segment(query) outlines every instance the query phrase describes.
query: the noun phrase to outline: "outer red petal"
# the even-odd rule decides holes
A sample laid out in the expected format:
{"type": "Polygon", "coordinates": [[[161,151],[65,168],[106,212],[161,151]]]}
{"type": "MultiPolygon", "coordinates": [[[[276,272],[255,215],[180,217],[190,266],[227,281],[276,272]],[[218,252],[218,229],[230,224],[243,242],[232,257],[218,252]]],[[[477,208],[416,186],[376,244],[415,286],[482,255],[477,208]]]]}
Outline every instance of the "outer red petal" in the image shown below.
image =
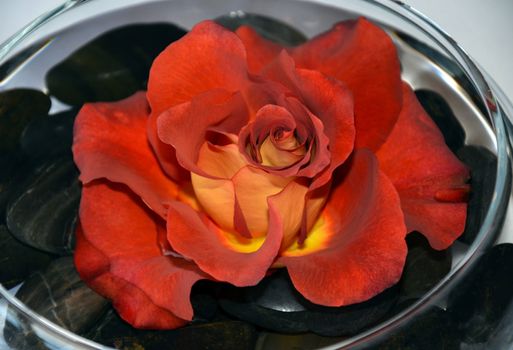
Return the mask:
{"type": "Polygon", "coordinates": [[[376,154],[380,162],[380,166],[391,180],[399,193],[407,225],[409,231],[418,231],[423,233],[428,239],[432,247],[436,249],[446,249],[463,232],[465,224],[467,207],[466,199],[467,189],[465,183],[469,176],[469,171],[456,157],[446,145],[443,136],[436,126],[423,109],[410,87],[404,83],[403,87],[404,103],[398,122],[386,142],[376,154]],[[447,193],[456,194],[461,193],[461,196],[446,196],[447,193]]]}
{"type": "Polygon", "coordinates": [[[107,257],[92,245],[83,235],[79,228],[76,234],[76,249],[74,257],[76,267],[81,277],[88,285],[99,293],[112,300],[114,306],[118,311],[121,317],[136,328],[161,329],[171,329],[185,325],[188,321],[179,318],[169,311],[154,304],[148,296],[137,287],[109,272],[110,263],[107,257]]]}
{"type": "MultiPolygon", "coordinates": [[[[212,223],[185,204],[175,201],[169,208],[168,223],[168,239],[172,247],[178,252],[186,257],[191,259],[204,271],[218,280],[228,282],[237,286],[248,286],[257,284],[264,276],[276,257],[280,247],[283,235],[282,221],[270,209],[270,224],[265,240],[257,250],[249,252],[235,251],[236,244],[231,245],[228,240],[227,233],[221,231],[212,223]]],[[[247,242],[255,241],[252,239],[247,242]]]]}
{"type": "Polygon", "coordinates": [[[190,101],[171,108],[160,115],[157,120],[158,134],[161,141],[174,147],[178,161],[184,168],[203,176],[209,176],[196,165],[201,147],[208,138],[208,132],[223,132],[237,135],[242,126],[246,124],[249,117],[244,101],[241,95],[237,93],[233,93],[218,89],[201,94],[195,97],[190,101]]]}
{"type": "Polygon", "coordinates": [[[148,120],[148,107],[144,93],[140,92],[124,100],[112,103],[101,103],[85,104],[75,120],[73,148],[74,159],[81,173],[80,178],[83,183],[88,183],[93,180],[101,178],[106,178],[114,182],[123,183],[127,185],[149,205],[155,212],[164,217],[166,212],[165,203],[175,198],[177,194],[177,187],[163,172],[156,159],[146,138],[146,124],[148,120]]]}
{"type": "Polygon", "coordinates": [[[147,135],[149,143],[150,143],[159,163],[166,174],[174,180],[178,182],[189,179],[190,175],[188,171],[183,168],[179,163],[176,157],[176,152],[173,147],[161,141],[158,136],[157,121],[157,115],[151,113],[147,125],[147,135]]]}
{"type": "Polygon", "coordinates": [[[288,248],[278,262],[286,265],[295,288],[305,297],[315,303],[330,306],[338,306],[361,302],[370,298],[397,282],[401,275],[407,251],[405,240],[406,230],[398,196],[391,182],[378,168],[378,162],[369,150],[357,150],[345,169],[346,172],[340,184],[333,184],[334,188],[319,221],[310,232],[302,247],[297,245],[288,248]]]}
{"type": "Polygon", "coordinates": [[[190,101],[192,97],[212,89],[221,88],[234,92],[240,88],[241,82],[245,81],[247,74],[246,53],[242,43],[235,33],[228,30],[212,21],[203,21],[195,26],[191,31],[182,38],[168,46],[155,60],[151,68],[148,83],[148,98],[153,114],[158,115],[169,108],[184,102],[190,101]]]}
{"type": "Polygon", "coordinates": [[[105,181],[95,182],[84,186],[80,208],[80,220],[83,232],[78,231],[75,260],[77,269],[83,278],[93,289],[111,299],[121,316],[136,327],[166,329],[182,325],[192,318],[193,313],[189,298],[190,291],[194,283],[200,279],[209,278],[192,263],[180,258],[162,255],[162,249],[158,246],[159,235],[165,235],[164,221],[147,209],[143,203],[127,187],[105,181]],[[156,314],[152,315],[149,310],[153,310],[156,314]]]}
{"type": "Polygon", "coordinates": [[[235,31],[245,46],[247,53],[247,59],[249,70],[253,73],[257,73],[270,62],[282,51],[283,47],[280,45],[267,40],[260,36],[255,30],[248,26],[241,26],[235,31]]]}
{"type": "Polygon", "coordinates": [[[375,150],[384,142],[394,126],[401,108],[401,89],[400,66],[395,47],[389,36],[381,29],[365,19],[361,18],[355,21],[342,22],[336,25],[329,31],[316,37],[302,45],[290,50],[294,59],[299,67],[315,70],[336,78],[349,87],[354,96],[355,110],[356,140],[356,148],[367,148],[375,150]]]}

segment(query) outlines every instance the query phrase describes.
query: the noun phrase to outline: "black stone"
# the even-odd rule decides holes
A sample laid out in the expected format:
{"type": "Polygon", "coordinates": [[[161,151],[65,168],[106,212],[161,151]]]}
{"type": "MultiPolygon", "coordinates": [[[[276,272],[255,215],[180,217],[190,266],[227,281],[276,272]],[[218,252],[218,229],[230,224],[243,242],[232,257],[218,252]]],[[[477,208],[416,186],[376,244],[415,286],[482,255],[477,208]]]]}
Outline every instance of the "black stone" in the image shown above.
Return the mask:
{"type": "Polygon", "coordinates": [[[18,149],[21,133],[29,122],[33,119],[47,115],[51,105],[50,99],[43,93],[39,91],[30,89],[14,89],[0,92],[0,154],[6,154],[14,152],[18,149]]]}
{"type": "Polygon", "coordinates": [[[420,103],[431,118],[437,125],[444,137],[446,143],[453,152],[455,152],[463,146],[465,138],[465,133],[461,125],[444,98],[437,93],[429,90],[416,90],[415,93],[420,103]]]}
{"type": "Polygon", "coordinates": [[[14,89],[0,92],[0,223],[5,223],[5,209],[14,184],[17,180],[16,176],[23,164],[23,158],[19,151],[21,133],[30,121],[35,120],[47,114],[51,104],[50,99],[46,95],[39,91],[28,89],[14,89]]]}
{"type": "Polygon", "coordinates": [[[17,285],[33,272],[38,269],[45,268],[52,260],[55,256],[30,247],[20,242],[14,238],[5,225],[0,225],[0,282],[5,288],[9,289],[17,285]]]}
{"type": "Polygon", "coordinates": [[[145,90],[151,64],[158,54],[172,42],[182,37],[187,32],[171,24],[157,23],[159,24],[137,24],[121,27],[110,31],[94,39],[80,48],[54,67],[47,73],[46,82],[50,95],[54,96],[61,101],[70,105],[80,106],[86,102],[119,100],[127,97],[139,90],[145,90]]]}
{"type": "Polygon", "coordinates": [[[59,158],[44,163],[27,173],[18,175],[23,177],[17,185],[17,190],[10,195],[11,199],[7,208],[7,225],[9,229],[17,239],[33,247],[52,253],[66,255],[73,251],[75,229],[81,192],[81,188],[78,178],[78,172],[72,160],[67,158],[59,158]]]}
{"type": "Polygon", "coordinates": [[[395,303],[398,297],[397,287],[392,287],[366,302],[342,307],[327,307],[316,305],[308,301],[295,290],[285,270],[281,270],[267,277],[255,287],[241,288],[227,288],[220,296],[220,306],[230,315],[276,332],[291,333],[311,332],[321,335],[329,336],[352,335],[376,323],[383,318],[395,303]]]}
{"type": "MultiPolygon", "coordinates": [[[[492,248],[483,256],[472,269],[467,271],[464,281],[453,289],[449,299],[448,309],[463,338],[465,344],[484,344],[495,341],[502,335],[497,332],[502,331],[504,340],[511,334],[511,327],[501,330],[499,326],[504,318],[512,318],[513,308],[513,244],[501,244],[492,248]]],[[[508,344],[501,344],[503,349],[508,344]]]]}
{"type": "Polygon", "coordinates": [[[242,12],[236,12],[221,16],[215,19],[216,22],[229,29],[234,31],[242,25],[246,25],[251,27],[263,37],[269,40],[285,46],[296,46],[307,41],[306,36],[291,26],[283,22],[276,19],[261,15],[242,12]]]}
{"type": "Polygon", "coordinates": [[[430,350],[435,349],[452,350],[456,350],[460,349],[460,336],[455,326],[452,322],[447,312],[434,306],[433,308],[415,317],[401,327],[397,327],[394,331],[386,334],[386,339],[376,337],[367,342],[353,347],[355,349],[398,350],[396,349],[407,350],[430,350]]]}
{"type": "Polygon", "coordinates": [[[204,280],[196,283],[191,290],[191,305],[192,303],[194,317],[191,323],[196,324],[207,323],[216,320],[218,321],[226,319],[220,318],[218,305],[215,294],[219,284],[211,281],[204,280]]]}
{"type": "Polygon", "coordinates": [[[481,227],[493,197],[497,167],[497,157],[485,148],[477,146],[465,146],[457,152],[458,157],[469,166],[471,178],[470,183],[471,187],[467,212],[468,211],[465,230],[459,240],[470,245],[477,235],[481,227]]]}
{"type": "MultiPolygon", "coordinates": [[[[80,333],[93,326],[106,311],[108,301],[91,290],[82,281],[76,271],[71,257],[64,257],[53,261],[44,271],[35,273],[30,276],[16,293],[16,297],[34,311],[52,322],[73,332],[80,333]]],[[[30,348],[28,342],[37,344],[37,338],[30,326],[24,322],[14,322],[8,319],[4,330],[4,335],[8,344],[14,348],[26,349],[30,348]]]]}
{"type": "Polygon", "coordinates": [[[48,116],[44,118],[39,118],[29,123],[21,135],[21,150],[29,158],[37,160],[43,158],[48,158],[63,155],[71,154],[71,150],[73,138],[73,128],[75,117],[78,111],[76,109],[67,111],[48,116]]]}
{"type": "Polygon", "coordinates": [[[256,350],[278,349],[281,350],[315,350],[333,345],[343,340],[345,338],[337,337],[325,337],[310,333],[289,335],[267,332],[261,332],[257,344],[256,350]]]}
{"type": "Polygon", "coordinates": [[[239,321],[231,321],[207,323],[198,325],[192,325],[168,331],[153,331],[136,329],[126,323],[112,309],[97,326],[88,332],[85,336],[99,343],[119,349],[134,350],[184,349],[191,350],[216,349],[225,350],[254,349],[257,336],[257,332],[253,326],[239,321]]]}
{"type": "Polygon", "coordinates": [[[412,232],[407,237],[408,253],[402,276],[399,284],[401,300],[405,300],[415,298],[420,298],[440,281],[451,269],[452,257],[448,250],[438,251],[431,248],[426,238],[417,232],[412,232]]]}

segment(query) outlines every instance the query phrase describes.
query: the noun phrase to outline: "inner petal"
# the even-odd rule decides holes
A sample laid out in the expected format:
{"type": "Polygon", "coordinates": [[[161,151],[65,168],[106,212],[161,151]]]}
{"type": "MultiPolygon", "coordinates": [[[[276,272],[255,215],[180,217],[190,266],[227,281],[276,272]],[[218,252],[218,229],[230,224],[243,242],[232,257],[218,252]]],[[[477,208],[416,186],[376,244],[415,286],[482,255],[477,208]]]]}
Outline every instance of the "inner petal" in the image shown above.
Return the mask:
{"type": "Polygon", "coordinates": [[[281,141],[280,146],[282,143],[285,147],[277,147],[272,136],[270,136],[265,139],[260,148],[260,154],[261,164],[265,166],[281,168],[290,166],[300,161],[306,155],[306,150],[304,146],[298,146],[298,143],[294,136],[288,137],[287,140],[281,141]]]}

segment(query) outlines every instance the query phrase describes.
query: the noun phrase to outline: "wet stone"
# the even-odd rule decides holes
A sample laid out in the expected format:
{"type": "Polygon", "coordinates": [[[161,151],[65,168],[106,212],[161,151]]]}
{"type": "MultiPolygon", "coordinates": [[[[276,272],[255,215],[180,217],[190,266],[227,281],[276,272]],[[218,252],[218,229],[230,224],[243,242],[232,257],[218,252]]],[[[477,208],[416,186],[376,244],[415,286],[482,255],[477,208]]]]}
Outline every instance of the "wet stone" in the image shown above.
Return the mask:
{"type": "Polygon", "coordinates": [[[457,151],[463,146],[465,138],[465,133],[461,125],[445,100],[438,93],[428,90],[416,90],[415,93],[422,106],[431,118],[437,125],[444,137],[446,143],[453,152],[457,151]]]}
{"type": "Polygon", "coordinates": [[[22,152],[31,159],[37,160],[42,158],[46,158],[69,154],[71,154],[71,150],[73,138],[73,128],[75,117],[79,110],[70,110],[31,121],[23,131],[20,142],[22,152]]]}
{"type": "Polygon", "coordinates": [[[430,350],[434,349],[455,350],[460,349],[460,337],[455,326],[452,322],[447,312],[434,306],[433,308],[424,313],[417,316],[409,321],[403,327],[397,328],[391,334],[387,334],[386,339],[375,338],[376,340],[371,343],[362,344],[354,347],[354,349],[391,350],[401,349],[402,350],[430,350]]]}
{"type": "Polygon", "coordinates": [[[420,298],[440,281],[451,269],[452,258],[449,250],[438,251],[431,248],[426,238],[417,232],[413,232],[407,235],[406,241],[408,246],[408,252],[402,277],[399,284],[400,292],[400,299],[405,300],[413,298],[420,298]]]}
{"type": "Polygon", "coordinates": [[[173,24],[157,23],[155,24],[137,24],[121,27],[110,31],[90,41],[54,67],[47,73],[46,82],[50,95],[54,96],[61,101],[70,105],[80,106],[86,102],[107,101],[113,101],[125,98],[140,90],[146,89],[149,72],[152,63],[159,53],[171,43],[182,37],[186,32],[173,24]]]}
{"type": "Polygon", "coordinates": [[[279,20],[265,16],[238,11],[216,18],[215,21],[219,24],[233,31],[243,25],[250,26],[262,36],[269,40],[285,46],[297,46],[307,41],[306,36],[291,26],[279,20]]]}
{"type": "Polygon", "coordinates": [[[218,321],[223,320],[219,312],[218,304],[215,296],[215,292],[218,288],[218,283],[205,280],[196,283],[191,290],[191,301],[194,316],[192,322],[194,324],[208,323],[215,320],[218,321]]]}
{"type": "Polygon", "coordinates": [[[454,321],[463,337],[463,341],[467,344],[487,344],[496,338],[506,335],[511,335],[511,323],[507,329],[502,329],[503,334],[499,334],[501,321],[508,317],[512,318],[513,306],[513,244],[499,244],[492,248],[468,271],[464,281],[453,290],[449,298],[448,308],[454,321]]]}
{"type": "Polygon", "coordinates": [[[468,206],[468,211],[465,230],[459,240],[470,245],[477,235],[486,215],[488,209],[491,203],[493,196],[497,166],[497,157],[485,148],[477,146],[465,146],[457,152],[458,157],[470,168],[470,172],[471,178],[470,182],[471,188],[468,206]]]}
{"type": "Polygon", "coordinates": [[[7,290],[19,284],[29,275],[37,269],[45,268],[52,260],[54,256],[28,246],[20,242],[14,238],[5,225],[0,225],[0,282],[7,290]]]}
{"type": "Polygon", "coordinates": [[[314,350],[330,346],[343,340],[345,338],[337,337],[323,337],[312,333],[308,333],[293,335],[287,335],[269,332],[261,332],[259,336],[255,350],[279,349],[280,350],[314,350]]]}
{"type": "Polygon", "coordinates": [[[217,350],[227,350],[254,349],[257,336],[257,332],[253,326],[239,321],[233,321],[215,322],[197,325],[192,325],[168,331],[155,331],[135,329],[121,319],[114,310],[111,310],[95,328],[88,332],[85,336],[99,343],[119,349],[130,350],[150,350],[173,349],[201,350],[206,349],[217,350]]]}
{"type": "Polygon", "coordinates": [[[47,115],[51,105],[50,99],[43,93],[39,91],[30,89],[14,89],[0,92],[0,154],[5,154],[13,152],[19,147],[20,135],[30,121],[43,116],[47,115]]]}
{"type": "MultiPolygon", "coordinates": [[[[109,302],[94,292],[82,282],[75,269],[72,257],[64,257],[53,261],[44,271],[34,273],[30,276],[16,293],[16,297],[34,311],[52,322],[73,332],[80,333],[90,328],[104,313],[109,302]]],[[[34,340],[35,336],[29,325],[23,323],[12,323],[9,319],[3,333],[9,345],[24,348],[19,345],[34,340]]]]}
{"type": "Polygon", "coordinates": [[[46,95],[39,91],[30,89],[14,89],[0,92],[0,223],[6,222],[4,213],[13,185],[17,181],[16,174],[23,163],[23,158],[18,150],[19,149],[21,133],[30,122],[39,118],[47,114],[51,104],[50,99],[46,95]]]}
{"type": "Polygon", "coordinates": [[[352,335],[376,323],[383,318],[396,302],[398,297],[397,287],[392,287],[366,302],[342,307],[327,307],[316,305],[308,301],[295,290],[285,270],[281,270],[267,277],[255,287],[241,288],[227,288],[220,297],[220,305],[225,312],[240,319],[276,332],[291,333],[312,332],[320,335],[331,336],[352,335]]]}
{"type": "Polygon", "coordinates": [[[78,178],[78,172],[72,160],[67,158],[59,158],[44,163],[27,173],[20,174],[20,182],[16,185],[17,189],[10,196],[10,201],[7,207],[6,216],[7,225],[9,229],[17,239],[33,247],[52,253],[64,255],[71,254],[74,246],[74,237],[81,191],[81,187],[78,178]]]}

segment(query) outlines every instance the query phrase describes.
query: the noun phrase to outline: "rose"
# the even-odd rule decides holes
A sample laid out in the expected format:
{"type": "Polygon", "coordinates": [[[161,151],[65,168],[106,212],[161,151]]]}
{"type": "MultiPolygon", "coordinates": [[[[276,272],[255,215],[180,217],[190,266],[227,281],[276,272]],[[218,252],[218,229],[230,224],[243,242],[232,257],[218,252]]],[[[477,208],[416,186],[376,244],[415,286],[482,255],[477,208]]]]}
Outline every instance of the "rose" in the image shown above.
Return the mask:
{"type": "Polygon", "coordinates": [[[73,150],[83,184],[75,260],[80,275],[96,291],[112,300],[121,317],[136,327],[165,329],[183,325],[194,316],[188,296],[194,283],[201,279],[229,282],[237,286],[256,285],[270,269],[286,267],[297,290],[312,302],[333,307],[364,301],[396,283],[400,277],[406,256],[405,234],[414,230],[422,232],[435,249],[445,249],[462,233],[465,221],[468,171],[446,147],[442,135],[418,103],[410,87],[401,81],[399,61],[392,41],[382,30],[363,19],[336,24],[331,30],[298,47],[285,49],[260,37],[250,27],[241,27],[235,34],[207,20],[161,53],[151,68],[148,89],[120,102],[85,104],[76,119],[73,150]]]}

